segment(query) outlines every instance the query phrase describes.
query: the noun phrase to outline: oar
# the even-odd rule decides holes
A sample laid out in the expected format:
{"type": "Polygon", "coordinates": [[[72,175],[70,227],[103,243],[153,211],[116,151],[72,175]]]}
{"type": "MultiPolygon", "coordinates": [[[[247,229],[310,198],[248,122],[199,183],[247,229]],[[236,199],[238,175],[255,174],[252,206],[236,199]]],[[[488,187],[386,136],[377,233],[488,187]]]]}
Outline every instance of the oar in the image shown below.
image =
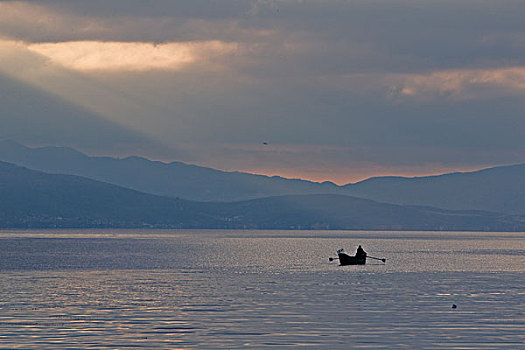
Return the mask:
{"type": "Polygon", "coordinates": [[[384,264],[386,261],[386,259],[384,258],[378,258],[370,256],[367,256],[367,258],[371,258],[373,259],[382,261],[384,264]]]}
{"type": "Polygon", "coordinates": [[[329,257],[329,261],[332,261],[336,259],[340,259],[338,257],[334,258],[333,257],[329,257]]]}

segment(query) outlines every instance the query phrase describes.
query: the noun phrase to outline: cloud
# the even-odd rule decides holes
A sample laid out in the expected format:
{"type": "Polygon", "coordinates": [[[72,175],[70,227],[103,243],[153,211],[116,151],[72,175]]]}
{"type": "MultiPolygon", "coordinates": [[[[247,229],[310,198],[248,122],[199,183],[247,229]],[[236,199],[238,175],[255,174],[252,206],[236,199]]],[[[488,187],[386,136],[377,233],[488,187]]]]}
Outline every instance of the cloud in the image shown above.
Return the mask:
{"type": "Polygon", "coordinates": [[[43,43],[28,44],[27,48],[31,51],[47,57],[53,62],[68,68],[81,71],[100,70],[123,71],[172,70],[180,70],[191,64],[206,61],[210,63],[218,57],[234,53],[238,47],[236,43],[226,43],[218,41],[171,43],[157,44],[151,43],[129,42],[73,41],[75,42],[43,43]]]}
{"type": "Polygon", "coordinates": [[[482,69],[502,67],[525,66],[522,22],[525,6],[524,1],[508,1],[505,6],[494,6],[491,1],[466,0],[461,2],[447,0],[422,4],[409,0],[375,1],[361,0],[348,2],[334,1],[244,1],[228,0],[212,2],[202,0],[184,1],[100,1],[50,1],[0,2],[0,32],[7,37],[33,43],[89,42],[128,43],[158,43],[212,42],[235,43],[246,49],[243,53],[243,72],[262,77],[277,75],[338,75],[364,73],[388,74],[392,73],[409,74],[460,69],[482,69]]]}
{"type": "Polygon", "coordinates": [[[92,1],[69,1],[16,1],[0,2],[0,33],[9,38],[30,42],[102,41],[115,42],[153,42],[157,43],[199,41],[233,41],[250,40],[254,36],[258,36],[259,27],[252,28],[246,23],[242,24],[243,12],[249,10],[249,2],[244,6],[239,2],[224,1],[211,3],[207,1],[155,1],[153,6],[150,1],[135,1],[131,0],[106,2],[92,1]]]}
{"type": "Polygon", "coordinates": [[[410,98],[418,100],[432,100],[446,98],[458,100],[469,100],[515,96],[521,96],[525,95],[525,67],[504,67],[495,69],[470,69],[443,71],[432,72],[427,74],[409,74],[393,75],[386,78],[386,80],[390,80],[392,85],[388,96],[394,99],[403,98],[410,98]]]}

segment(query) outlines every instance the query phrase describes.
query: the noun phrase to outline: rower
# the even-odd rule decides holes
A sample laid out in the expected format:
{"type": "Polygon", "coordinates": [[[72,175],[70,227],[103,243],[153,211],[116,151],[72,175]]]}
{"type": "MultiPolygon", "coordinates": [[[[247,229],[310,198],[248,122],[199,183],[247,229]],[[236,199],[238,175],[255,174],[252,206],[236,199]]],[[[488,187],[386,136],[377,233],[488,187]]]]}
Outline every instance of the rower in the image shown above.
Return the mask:
{"type": "Polygon", "coordinates": [[[363,249],[361,246],[362,245],[359,245],[356,252],[355,257],[366,257],[367,255],[367,254],[363,249]]]}

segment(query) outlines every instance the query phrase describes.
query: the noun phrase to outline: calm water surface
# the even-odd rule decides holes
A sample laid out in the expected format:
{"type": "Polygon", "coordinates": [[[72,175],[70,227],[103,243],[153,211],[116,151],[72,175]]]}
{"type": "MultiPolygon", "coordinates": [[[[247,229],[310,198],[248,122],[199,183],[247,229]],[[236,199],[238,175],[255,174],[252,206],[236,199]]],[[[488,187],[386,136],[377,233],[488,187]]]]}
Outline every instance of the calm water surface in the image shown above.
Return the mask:
{"type": "Polygon", "coordinates": [[[70,231],[0,231],[0,347],[12,349],[145,348],[185,349],[286,348],[336,349],[349,348],[516,349],[525,347],[525,233],[350,232],[340,231],[309,232],[301,231],[202,231],[74,230],[70,231]],[[370,255],[387,258],[387,264],[373,261],[364,266],[340,266],[327,260],[340,247],[353,252],[360,243],[370,255]]]}

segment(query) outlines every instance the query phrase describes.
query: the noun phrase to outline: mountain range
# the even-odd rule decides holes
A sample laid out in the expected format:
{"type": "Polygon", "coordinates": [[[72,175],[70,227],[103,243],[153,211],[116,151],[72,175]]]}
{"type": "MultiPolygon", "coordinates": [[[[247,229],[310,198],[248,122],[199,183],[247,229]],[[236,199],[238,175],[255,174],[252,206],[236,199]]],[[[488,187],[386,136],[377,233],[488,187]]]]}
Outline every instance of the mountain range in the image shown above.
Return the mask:
{"type": "Polygon", "coordinates": [[[507,215],[478,211],[451,211],[419,206],[403,206],[376,202],[371,200],[332,194],[298,195],[280,196],[234,202],[201,202],[158,196],[74,175],[49,174],[0,161],[0,228],[99,227],[210,228],[289,229],[344,229],[367,230],[431,230],[520,231],[525,229],[525,217],[507,215]]]}
{"type": "Polygon", "coordinates": [[[76,150],[64,147],[52,147],[30,148],[12,141],[0,142],[0,160],[36,170],[52,173],[76,175],[114,184],[144,192],[158,195],[200,201],[233,201],[251,199],[287,194],[335,193],[339,187],[332,183],[318,183],[301,180],[286,179],[281,177],[271,177],[238,172],[229,172],[177,162],[166,163],[158,161],[152,161],[142,157],[132,156],[121,159],[109,157],[91,157],[76,150]]]}
{"type": "Polygon", "coordinates": [[[178,162],[165,163],[134,156],[125,158],[99,157],[89,156],[74,149],[63,147],[52,147],[30,148],[12,141],[0,142],[0,160],[32,169],[50,173],[76,175],[160,196],[199,201],[213,201],[230,202],[286,195],[334,194],[357,197],[387,203],[402,205],[428,206],[448,210],[477,210],[520,215],[525,213],[525,164],[502,166],[468,172],[460,172],[433,176],[415,177],[376,177],[359,182],[342,186],[329,182],[322,183],[278,177],[272,177],[239,172],[229,172],[178,162]]]}

